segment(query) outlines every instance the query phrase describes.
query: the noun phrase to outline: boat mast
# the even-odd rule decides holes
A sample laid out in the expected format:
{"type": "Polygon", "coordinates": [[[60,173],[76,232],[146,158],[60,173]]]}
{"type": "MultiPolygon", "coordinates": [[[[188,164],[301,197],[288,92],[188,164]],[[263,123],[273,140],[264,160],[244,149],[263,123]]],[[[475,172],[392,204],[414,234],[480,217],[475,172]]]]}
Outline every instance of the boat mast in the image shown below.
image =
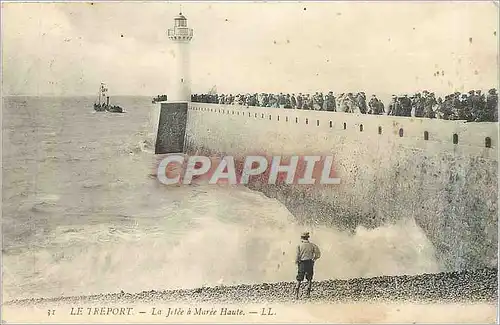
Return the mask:
{"type": "Polygon", "coordinates": [[[104,83],[105,82],[101,82],[101,88],[99,92],[99,105],[101,101],[101,95],[103,98],[102,100],[103,102],[104,105],[104,100],[108,94],[107,95],[108,89],[104,83]]]}
{"type": "Polygon", "coordinates": [[[103,86],[103,83],[101,83],[99,91],[99,107],[101,104],[101,94],[103,86]]]}

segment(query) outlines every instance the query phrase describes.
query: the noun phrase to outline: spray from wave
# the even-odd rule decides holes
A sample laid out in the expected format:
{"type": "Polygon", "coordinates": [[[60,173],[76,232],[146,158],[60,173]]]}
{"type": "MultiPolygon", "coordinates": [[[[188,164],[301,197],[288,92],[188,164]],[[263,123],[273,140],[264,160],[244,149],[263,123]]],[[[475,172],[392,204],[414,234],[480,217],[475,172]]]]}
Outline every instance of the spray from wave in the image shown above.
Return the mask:
{"type": "Polygon", "coordinates": [[[294,255],[300,232],[307,230],[311,232],[311,240],[320,246],[323,255],[316,265],[315,280],[405,274],[439,272],[433,247],[412,219],[370,230],[359,228],[352,234],[325,227],[305,228],[295,223],[291,214],[280,203],[261,194],[239,187],[196,186],[164,189],[166,194],[170,195],[176,206],[155,217],[132,217],[103,224],[58,227],[51,235],[50,244],[34,248],[15,255],[4,254],[4,299],[92,294],[123,291],[130,292],[244,283],[283,281],[293,281],[295,274],[294,255]]]}

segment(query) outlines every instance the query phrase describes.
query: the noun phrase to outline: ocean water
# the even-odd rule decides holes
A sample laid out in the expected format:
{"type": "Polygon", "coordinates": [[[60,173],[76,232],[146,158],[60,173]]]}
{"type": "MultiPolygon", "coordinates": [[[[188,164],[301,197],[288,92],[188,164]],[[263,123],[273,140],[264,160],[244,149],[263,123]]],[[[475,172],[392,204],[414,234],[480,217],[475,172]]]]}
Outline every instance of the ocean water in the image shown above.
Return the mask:
{"type": "Polygon", "coordinates": [[[126,114],[97,113],[92,110],[93,98],[8,97],[3,99],[2,263],[4,300],[37,297],[51,297],[125,291],[132,292],[213,285],[281,281],[293,281],[295,275],[294,254],[300,231],[309,230],[322,251],[322,257],[316,265],[315,279],[349,278],[383,275],[429,273],[441,270],[436,261],[434,248],[412,219],[371,230],[360,228],[354,234],[315,225],[297,225],[292,214],[279,202],[243,187],[209,185],[170,187],[160,184],[150,173],[154,158],[149,115],[154,106],[148,97],[113,97],[113,102],[125,108],[126,114]]]}

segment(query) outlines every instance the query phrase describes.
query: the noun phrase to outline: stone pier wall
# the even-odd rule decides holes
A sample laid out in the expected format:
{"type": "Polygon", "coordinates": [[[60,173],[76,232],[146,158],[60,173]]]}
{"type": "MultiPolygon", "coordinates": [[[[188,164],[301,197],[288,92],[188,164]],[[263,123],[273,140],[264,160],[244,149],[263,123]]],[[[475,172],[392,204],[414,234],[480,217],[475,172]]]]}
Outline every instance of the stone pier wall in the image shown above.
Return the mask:
{"type": "Polygon", "coordinates": [[[178,153],[183,152],[188,114],[188,102],[161,102],[157,104],[152,118],[157,122],[158,127],[154,130],[155,134],[155,154],[178,153]]]}
{"type": "Polygon", "coordinates": [[[441,264],[447,271],[497,265],[498,123],[472,123],[414,118],[363,115],[342,113],[307,111],[195,103],[189,103],[184,149],[189,155],[195,153],[243,156],[247,154],[260,153],[271,155],[303,155],[312,154],[335,155],[334,167],[342,184],[321,187],[293,186],[276,186],[252,183],[251,187],[277,198],[301,221],[326,224],[353,231],[357,226],[374,227],[406,217],[413,217],[436,247],[441,264]]]}

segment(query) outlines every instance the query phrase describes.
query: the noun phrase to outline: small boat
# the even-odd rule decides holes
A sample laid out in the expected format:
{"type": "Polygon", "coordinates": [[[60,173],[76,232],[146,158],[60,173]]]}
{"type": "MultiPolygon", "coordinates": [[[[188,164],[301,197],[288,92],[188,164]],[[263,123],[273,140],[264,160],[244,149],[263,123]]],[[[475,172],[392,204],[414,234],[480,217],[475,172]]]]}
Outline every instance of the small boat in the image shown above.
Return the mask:
{"type": "Polygon", "coordinates": [[[167,101],[167,95],[157,95],[152,101],[153,104],[161,101],[167,101]]]}
{"type": "Polygon", "coordinates": [[[124,113],[123,108],[119,106],[115,105],[110,105],[109,102],[109,96],[107,96],[107,92],[108,90],[105,84],[101,83],[99,91],[98,100],[99,101],[94,103],[94,110],[98,112],[109,111],[107,112],[116,113],[124,113]],[[106,102],[104,102],[104,98],[106,98],[106,102]],[[103,102],[101,104],[101,100],[102,98],[103,102]]]}

